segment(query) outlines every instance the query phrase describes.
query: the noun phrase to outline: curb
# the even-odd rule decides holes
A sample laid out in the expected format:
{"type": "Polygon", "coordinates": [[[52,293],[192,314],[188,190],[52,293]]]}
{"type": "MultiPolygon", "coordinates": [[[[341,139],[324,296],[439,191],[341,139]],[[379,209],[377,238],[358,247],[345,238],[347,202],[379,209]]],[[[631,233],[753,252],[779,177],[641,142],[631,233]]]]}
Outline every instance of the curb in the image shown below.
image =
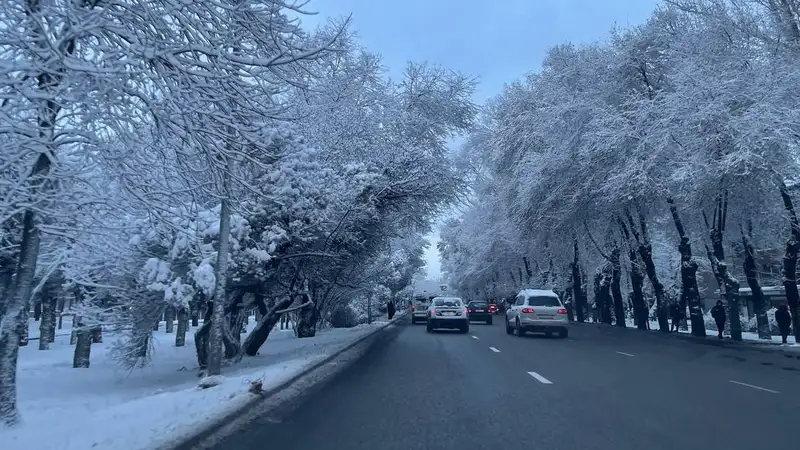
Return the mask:
{"type": "Polygon", "coordinates": [[[215,421],[208,426],[174,444],[170,444],[159,447],[163,450],[190,450],[196,447],[222,429],[227,425],[245,415],[245,413],[258,404],[272,397],[288,388],[296,382],[358,345],[382,332],[392,325],[405,318],[407,314],[403,313],[395,316],[391,321],[356,339],[317,362],[299,372],[280,384],[270,389],[264,391],[235,410],[215,421]]]}
{"type": "MultiPolygon", "coordinates": [[[[627,327],[623,328],[612,325],[608,325],[591,322],[584,322],[583,325],[592,325],[599,329],[606,329],[624,332],[628,331],[641,332],[658,339],[676,339],[697,344],[723,348],[741,351],[749,351],[767,354],[780,354],[787,358],[796,359],[800,360],[800,350],[791,350],[776,344],[761,343],[753,341],[741,342],[733,341],[728,338],[720,340],[715,337],[698,337],[685,333],[668,333],[657,330],[640,330],[634,327],[627,327]]],[[[572,322],[576,325],[580,322],[572,322]]]]}

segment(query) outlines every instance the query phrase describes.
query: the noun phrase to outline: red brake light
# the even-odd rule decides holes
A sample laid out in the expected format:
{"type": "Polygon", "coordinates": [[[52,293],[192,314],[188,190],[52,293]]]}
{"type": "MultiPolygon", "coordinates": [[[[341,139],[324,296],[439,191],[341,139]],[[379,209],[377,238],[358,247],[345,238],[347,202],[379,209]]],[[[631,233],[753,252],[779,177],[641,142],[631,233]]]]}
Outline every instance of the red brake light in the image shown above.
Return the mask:
{"type": "Polygon", "coordinates": [[[472,310],[470,309],[467,310],[468,313],[472,313],[472,310]]]}
{"type": "Polygon", "coordinates": [[[533,313],[536,311],[532,308],[526,307],[521,309],[522,313],[533,313]]]}
{"type": "Polygon", "coordinates": [[[436,314],[436,310],[435,309],[431,309],[430,312],[431,315],[435,315],[436,314]]]}
{"type": "Polygon", "coordinates": [[[415,311],[415,308],[412,304],[410,307],[410,311],[413,311],[411,312],[415,311]]]}
{"type": "Polygon", "coordinates": [[[567,310],[563,308],[562,308],[557,311],[558,314],[567,314],[567,310]]]}

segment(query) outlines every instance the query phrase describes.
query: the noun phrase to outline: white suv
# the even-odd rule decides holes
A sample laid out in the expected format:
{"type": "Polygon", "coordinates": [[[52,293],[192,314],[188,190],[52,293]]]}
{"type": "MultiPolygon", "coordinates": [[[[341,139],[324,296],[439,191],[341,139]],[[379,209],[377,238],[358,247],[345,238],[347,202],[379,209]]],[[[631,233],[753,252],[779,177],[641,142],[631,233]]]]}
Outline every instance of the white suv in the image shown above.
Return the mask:
{"type": "Polygon", "coordinates": [[[526,289],[520,292],[517,296],[513,305],[508,308],[506,314],[506,333],[523,336],[526,331],[543,332],[548,336],[557,331],[559,338],[567,338],[569,324],[567,312],[556,293],[549,290],[526,289]]]}
{"type": "Polygon", "coordinates": [[[456,297],[435,297],[432,301],[427,311],[427,331],[430,332],[437,328],[458,329],[463,333],[469,332],[469,321],[468,312],[462,300],[456,297]]]}

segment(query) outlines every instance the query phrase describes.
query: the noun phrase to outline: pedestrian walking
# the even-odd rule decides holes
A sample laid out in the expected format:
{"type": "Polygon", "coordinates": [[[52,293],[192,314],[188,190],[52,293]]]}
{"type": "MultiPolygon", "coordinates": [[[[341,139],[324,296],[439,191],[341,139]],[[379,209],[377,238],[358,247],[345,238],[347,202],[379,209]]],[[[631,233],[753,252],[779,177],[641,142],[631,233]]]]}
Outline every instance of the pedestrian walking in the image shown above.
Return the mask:
{"type": "Polygon", "coordinates": [[[782,341],[783,344],[787,344],[789,342],[787,340],[791,330],[792,317],[786,304],[781,304],[777,309],[775,313],[775,320],[778,326],[782,341]]]}
{"type": "Polygon", "coordinates": [[[388,319],[391,321],[395,313],[395,306],[393,301],[389,300],[387,307],[388,319]]]}
{"type": "Polygon", "coordinates": [[[670,327],[670,332],[674,331],[678,333],[678,329],[682,316],[679,305],[676,301],[670,305],[670,315],[672,321],[670,327]]]}
{"type": "Polygon", "coordinates": [[[725,327],[726,315],[725,308],[721,300],[718,300],[715,306],[711,309],[711,314],[715,321],[717,326],[718,332],[718,338],[721,339],[723,338],[723,334],[725,327]]]}

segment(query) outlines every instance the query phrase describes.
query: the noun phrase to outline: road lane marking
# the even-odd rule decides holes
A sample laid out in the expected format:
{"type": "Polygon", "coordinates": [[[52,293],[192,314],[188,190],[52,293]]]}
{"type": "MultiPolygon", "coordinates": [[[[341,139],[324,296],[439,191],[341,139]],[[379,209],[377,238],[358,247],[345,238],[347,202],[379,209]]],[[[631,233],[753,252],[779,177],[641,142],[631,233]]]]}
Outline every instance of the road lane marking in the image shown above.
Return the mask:
{"type": "Polygon", "coordinates": [[[498,353],[501,351],[494,347],[489,347],[490,350],[496,353],[498,353]]]}
{"type": "Polygon", "coordinates": [[[775,394],[779,394],[781,392],[773,390],[754,385],[736,381],[734,380],[728,380],[732,383],[743,386],[748,387],[759,390],[775,394]]]}
{"type": "Polygon", "coordinates": [[[471,337],[476,340],[480,340],[479,339],[477,336],[473,335],[471,337]]]}
{"type": "Polygon", "coordinates": [[[535,372],[527,372],[528,374],[543,384],[553,384],[551,381],[546,378],[535,372]]]}
{"type": "Polygon", "coordinates": [[[629,353],[618,351],[616,351],[616,353],[622,355],[630,357],[635,357],[635,355],[629,353]]]}

